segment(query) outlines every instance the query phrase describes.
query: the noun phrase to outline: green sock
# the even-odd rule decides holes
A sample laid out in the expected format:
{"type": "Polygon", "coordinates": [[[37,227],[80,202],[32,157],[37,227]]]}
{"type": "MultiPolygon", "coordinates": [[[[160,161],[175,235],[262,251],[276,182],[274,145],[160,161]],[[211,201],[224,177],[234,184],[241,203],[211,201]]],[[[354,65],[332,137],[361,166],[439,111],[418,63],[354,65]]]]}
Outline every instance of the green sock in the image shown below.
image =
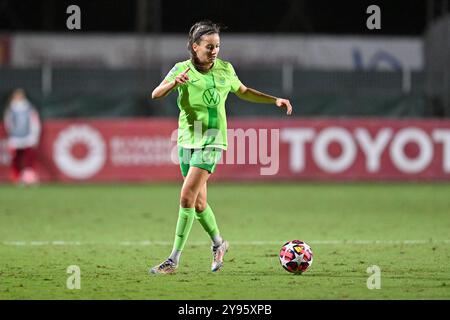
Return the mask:
{"type": "Polygon", "coordinates": [[[208,203],[206,208],[203,212],[199,213],[196,212],[195,215],[196,219],[199,220],[200,223],[204,229],[209,235],[213,241],[217,246],[216,242],[221,243],[221,238],[219,235],[219,231],[214,214],[208,203]]]}
{"type": "Polygon", "coordinates": [[[177,223],[176,230],[174,245],[173,249],[179,251],[183,250],[185,244],[189,234],[192,227],[193,222],[195,214],[195,208],[184,208],[180,207],[179,211],[179,215],[177,223]]]}

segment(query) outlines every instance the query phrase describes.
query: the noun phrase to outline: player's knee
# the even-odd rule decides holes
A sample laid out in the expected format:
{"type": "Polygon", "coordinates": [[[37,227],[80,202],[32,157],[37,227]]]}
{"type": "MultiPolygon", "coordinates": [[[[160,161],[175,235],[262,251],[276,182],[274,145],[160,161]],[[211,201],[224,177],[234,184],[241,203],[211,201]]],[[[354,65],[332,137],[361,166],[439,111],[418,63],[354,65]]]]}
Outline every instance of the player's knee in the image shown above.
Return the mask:
{"type": "Polygon", "coordinates": [[[195,209],[197,213],[198,213],[202,212],[206,210],[207,205],[206,201],[205,201],[202,199],[197,199],[196,203],[195,204],[195,209]]]}
{"type": "Polygon", "coordinates": [[[195,198],[193,193],[188,191],[185,191],[183,190],[180,197],[180,206],[184,208],[190,208],[194,207],[195,203],[195,198]]]}

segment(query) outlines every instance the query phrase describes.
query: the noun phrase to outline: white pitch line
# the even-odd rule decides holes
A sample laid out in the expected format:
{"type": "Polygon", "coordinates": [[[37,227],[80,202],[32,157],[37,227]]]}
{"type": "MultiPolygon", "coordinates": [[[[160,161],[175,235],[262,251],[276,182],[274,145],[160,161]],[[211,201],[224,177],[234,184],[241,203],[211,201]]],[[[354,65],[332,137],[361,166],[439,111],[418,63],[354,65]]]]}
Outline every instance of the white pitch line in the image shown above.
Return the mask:
{"type": "MultiPolygon", "coordinates": [[[[59,240],[57,241],[2,241],[1,244],[7,246],[79,246],[102,245],[133,246],[171,246],[173,243],[169,241],[149,241],[151,240],[133,241],[107,242],[93,242],[67,241],[59,240]]],[[[313,240],[307,241],[308,244],[313,245],[343,245],[347,244],[358,245],[399,245],[430,244],[450,244],[450,240],[434,240],[429,240],[313,240]]],[[[253,245],[257,246],[262,245],[278,245],[283,244],[288,241],[279,240],[281,241],[231,241],[232,244],[237,245],[253,245]]],[[[188,243],[191,245],[208,245],[211,243],[204,241],[193,241],[188,243]]]]}

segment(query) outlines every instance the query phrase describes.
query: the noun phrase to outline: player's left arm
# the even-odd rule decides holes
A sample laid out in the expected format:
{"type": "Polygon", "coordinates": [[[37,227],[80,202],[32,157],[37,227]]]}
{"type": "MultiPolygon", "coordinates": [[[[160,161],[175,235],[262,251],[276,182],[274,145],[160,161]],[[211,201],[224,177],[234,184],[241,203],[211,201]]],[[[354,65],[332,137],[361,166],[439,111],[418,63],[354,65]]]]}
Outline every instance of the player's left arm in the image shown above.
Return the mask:
{"type": "Polygon", "coordinates": [[[245,86],[245,85],[241,84],[238,89],[235,93],[240,99],[251,102],[260,103],[274,104],[279,107],[287,109],[287,113],[289,116],[292,112],[292,106],[289,100],[272,96],[261,92],[251,88],[245,86]]]}

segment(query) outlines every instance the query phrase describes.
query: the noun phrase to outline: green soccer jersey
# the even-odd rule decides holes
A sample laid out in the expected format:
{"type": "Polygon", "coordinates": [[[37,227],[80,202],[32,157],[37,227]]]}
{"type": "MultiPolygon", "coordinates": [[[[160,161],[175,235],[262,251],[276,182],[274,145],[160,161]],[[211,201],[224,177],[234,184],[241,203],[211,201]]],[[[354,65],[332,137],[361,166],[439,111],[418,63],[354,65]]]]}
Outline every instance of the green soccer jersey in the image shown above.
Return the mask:
{"type": "Polygon", "coordinates": [[[239,89],[241,83],[236,74],[232,65],[228,62],[218,59],[217,58],[212,68],[206,73],[201,73],[197,71],[190,60],[177,63],[166,76],[165,80],[169,82],[173,81],[177,75],[181,73],[190,67],[188,74],[189,80],[187,83],[178,86],[178,96],[177,103],[180,110],[178,134],[178,145],[185,148],[203,148],[207,146],[219,148],[226,150],[227,146],[227,124],[226,117],[225,102],[230,91],[235,92],[239,89]]]}

